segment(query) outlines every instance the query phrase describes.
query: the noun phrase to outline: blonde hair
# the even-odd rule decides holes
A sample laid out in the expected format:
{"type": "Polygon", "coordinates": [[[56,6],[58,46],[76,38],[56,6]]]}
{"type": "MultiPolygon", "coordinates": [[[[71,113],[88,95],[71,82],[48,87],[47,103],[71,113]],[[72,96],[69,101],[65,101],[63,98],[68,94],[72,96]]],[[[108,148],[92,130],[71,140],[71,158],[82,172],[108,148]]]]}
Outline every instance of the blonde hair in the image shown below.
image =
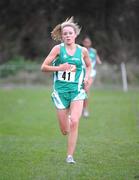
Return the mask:
{"type": "Polygon", "coordinates": [[[62,41],[62,34],[61,36],[63,28],[67,26],[69,26],[73,28],[77,36],[78,34],[79,36],[81,29],[78,24],[74,22],[74,18],[72,17],[67,19],[63,22],[64,23],[59,24],[55,27],[51,33],[52,40],[53,39],[56,41],[62,41]]]}

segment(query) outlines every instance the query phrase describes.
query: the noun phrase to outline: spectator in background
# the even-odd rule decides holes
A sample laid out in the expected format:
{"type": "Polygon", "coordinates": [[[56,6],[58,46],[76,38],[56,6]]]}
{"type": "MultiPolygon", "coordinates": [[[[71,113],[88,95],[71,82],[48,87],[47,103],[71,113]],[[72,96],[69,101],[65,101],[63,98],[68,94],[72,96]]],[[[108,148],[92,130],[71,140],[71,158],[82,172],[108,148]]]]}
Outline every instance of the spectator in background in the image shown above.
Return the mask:
{"type": "MultiPolygon", "coordinates": [[[[88,82],[88,86],[87,87],[86,92],[89,93],[91,87],[94,81],[96,74],[96,63],[101,64],[102,64],[102,63],[97,53],[96,48],[95,50],[92,46],[92,42],[89,36],[87,36],[83,39],[82,44],[85,48],[86,47],[89,53],[90,59],[91,59],[92,67],[90,75],[88,82]]],[[[88,104],[88,100],[87,98],[84,100],[83,111],[82,115],[85,117],[89,117],[88,104]]]]}

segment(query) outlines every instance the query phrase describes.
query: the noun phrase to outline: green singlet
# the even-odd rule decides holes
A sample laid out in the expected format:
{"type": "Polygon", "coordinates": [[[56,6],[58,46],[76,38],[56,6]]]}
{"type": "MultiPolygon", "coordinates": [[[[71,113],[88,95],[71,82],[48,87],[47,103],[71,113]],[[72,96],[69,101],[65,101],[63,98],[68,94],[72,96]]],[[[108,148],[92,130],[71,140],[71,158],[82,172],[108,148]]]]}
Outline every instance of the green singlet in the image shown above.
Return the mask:
{"type": "Polygon", "coordinates": [[[58,58],[54,61],[53,65],[56,66],[57,66],[64,63],[68,63],[72,65],[74,65],[76,69],[72,72],[70,71],[62,71],[54,72],[54,90],[58,91],[59,93],[75,91],[79,91],[82,89],[83,85],[83,81],[85,73],[85,66],[84,61],[82,58],[82,47],[79,45],[77,45],[76,50],[73,56],[68,55],[65,47],[63,42],[61,45],[60,43],[60,54],[58,58]]]}
{"type": "Polygon", "coordinates": [[[52,94],[52,98],[56,107],[59,109],[69,108],[71,101],[78,100],[82,100],[86,98],[86,94],[83,88],[83,82],[85,75],[85,65],[84,61],[82,57],[82,48],[80,45],[76,45],[76,50],[73,56],[67,54],[67,52],[64,43],[61,43],[60,46],[60,53],[56,60],[54,60],[53,65],[54,66],[59,66],[60,64],[67,63],[71,64],[71,66],[70,71],[60,71],[54,72],[53,77],[54,83],[53,87],[54,91],[52,94]]]}

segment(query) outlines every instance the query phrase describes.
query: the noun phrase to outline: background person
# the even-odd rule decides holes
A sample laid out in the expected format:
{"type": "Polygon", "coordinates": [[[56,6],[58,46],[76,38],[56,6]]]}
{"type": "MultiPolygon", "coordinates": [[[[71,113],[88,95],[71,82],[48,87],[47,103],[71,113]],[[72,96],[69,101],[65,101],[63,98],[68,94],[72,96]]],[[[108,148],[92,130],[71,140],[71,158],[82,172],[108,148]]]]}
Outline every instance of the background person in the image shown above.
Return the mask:
{"type": "Polygon", "coordinates": [[[73,156],[75,150],[78,134],[79,120],[82,114],[83,107],[83,103],[86,96],[85,90],[83,88],[87,89],[88,81],[91,68],[91,64],[88,52],[86,48],[79,45],[75,43],[76,37],[80,34],[80,29],[77,23],[74,22],[72,17],[61,24],[57,25],[52,32],[52,38],[55,40],[59,40],[64,42],[53,47],[51,51],[44,61],[41,67],[42,71],[46,72],[50,71],[54,73],[54,80],[52,98],[54,103],[57,110],[57,115],[59,122],[60,128],[63,135],[68,135],[67,150],[67,154],[66,163],[75,163],[73,156]],[[68,117],[70,113],[70,119],[68,117]]]}
{"type": "MultiPolygon", "coordinates": [[[[82,44],[85,48],[86,47],[89,53],[89,54],[91,61],[92,67],[88,82],[87,93],[89,93],[91,87],[94,81],[96,74],[96,63],[101,64],[102,64],[102,63],[97,53],[96,48],[95,50],[92,46],[92,42],[89,36],[87,36],[83,39],[82,44]]],[[[88,117],[89,116],[88,105],[88,101],[87,97],[84,101],[83,109],[83,113],[82,113],[84,117],[88,117]]]]}

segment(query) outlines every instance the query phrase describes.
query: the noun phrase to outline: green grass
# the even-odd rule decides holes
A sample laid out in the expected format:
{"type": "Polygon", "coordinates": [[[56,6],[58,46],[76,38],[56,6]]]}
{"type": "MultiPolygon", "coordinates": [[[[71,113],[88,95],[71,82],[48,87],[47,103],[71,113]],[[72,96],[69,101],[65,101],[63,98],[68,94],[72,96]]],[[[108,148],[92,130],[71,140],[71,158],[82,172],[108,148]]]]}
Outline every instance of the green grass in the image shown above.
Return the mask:
{"type": "Polygon", "coordinates": [[[101,91],[96,90],[90,94],[90,110],[91,114],[89,119],[80,119],[79,136],[75,157],[77,162],[76,165],[69,165],[65,163],[66,149],[66,138],[61,135],[56,117],[55,109],[52,103],[50,95],[52,91],[42,88],[30,89],[1,89],[0,92],[0,180],[126,180],[139,179],[139,91],[134,91],[126,93],[118,91],[101,91]]]}

